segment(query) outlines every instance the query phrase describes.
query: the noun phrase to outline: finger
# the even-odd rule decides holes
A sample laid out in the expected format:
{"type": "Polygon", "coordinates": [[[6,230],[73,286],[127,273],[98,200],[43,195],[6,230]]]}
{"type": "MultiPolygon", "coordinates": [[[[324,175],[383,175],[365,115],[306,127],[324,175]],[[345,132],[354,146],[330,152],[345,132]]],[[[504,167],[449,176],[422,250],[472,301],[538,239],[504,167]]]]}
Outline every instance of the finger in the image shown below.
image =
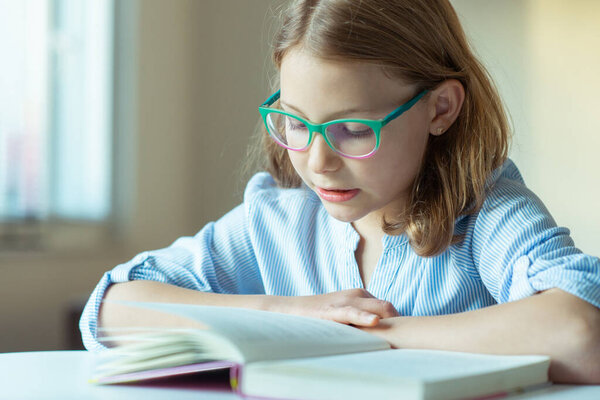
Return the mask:
{"type": "Polygon", "coordinates": [[[381,318],[388,318],[400,316],[395,307],[389,302],[384,300],[362,298],[364,299],[357,299],[356,304],[353,306],[362,310],[376,315],[381,318]]]}
{"type": "Polygon", "coordinates": [[[352,306],[346,306],[342,307],[335,307],[330,309],[328,318],[340,323],[349,324],[359,326],[369,327],[376,326],[381,318],[378,315],[352,306]]]}
{"type": "Polygon", "coordinates": [[[374,296],[364,288],[353,288],[355,289],[350,289],[340,292],[344,293],[344,297],[349,299],[356,298],[370,298],[375,299],[375,296],[374,296]]]}

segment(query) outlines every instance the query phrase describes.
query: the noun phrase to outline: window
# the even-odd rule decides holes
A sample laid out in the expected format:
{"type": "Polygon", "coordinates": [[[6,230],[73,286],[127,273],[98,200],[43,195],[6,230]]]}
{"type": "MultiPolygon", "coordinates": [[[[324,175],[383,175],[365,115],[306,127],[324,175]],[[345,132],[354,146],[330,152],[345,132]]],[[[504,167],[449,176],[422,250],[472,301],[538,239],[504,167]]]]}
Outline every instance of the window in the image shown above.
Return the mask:
{"type": "Polygon", "coordinates": [[[72,221],[102,223],[111,213],[112,80],[113,0],[0,0],[0,122],[0,248],[42,246],[40,235],[50,221],[72,221]]]}

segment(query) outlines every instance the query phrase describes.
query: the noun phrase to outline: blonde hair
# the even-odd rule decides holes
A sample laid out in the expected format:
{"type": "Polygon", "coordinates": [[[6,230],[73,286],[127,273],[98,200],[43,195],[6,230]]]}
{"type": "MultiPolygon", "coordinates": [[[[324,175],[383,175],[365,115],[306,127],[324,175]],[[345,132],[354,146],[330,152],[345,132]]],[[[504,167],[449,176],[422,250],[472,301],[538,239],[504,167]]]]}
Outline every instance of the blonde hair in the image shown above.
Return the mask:
{"type": "MultiPolygon", "coordinates": [[[[454,234],[454,221],[459,215],[475,213],[480,209],[485,198],[486,182],[492,171],[502,165],[507,158],[510,134],[506,115],[499,96],[488,73],[472,53],[455,11],[447,0],[297,0],[292,2],[282,14],[282,25],[276,37],[272,57],[278,69],[287,52],[297,46],[321,59],[366,62],[382,66],[386,72],[422,89],[431,89],[447,79],[457,79],[465,88],[465,99],[459,116],[442,136],[430,136],[420,170],[413,184],[408,209],[401,215],[393,216],[391,221],[382,221],[384,231],[393,236],[405,231],[415,252],[424,257],[437,255],[462,238],[454,234]]],[[[282,188],[297,187],[302,184],[289,159],[286,150],[274,143],[263,127],[260,140],[266,168],[282,188]]]]}

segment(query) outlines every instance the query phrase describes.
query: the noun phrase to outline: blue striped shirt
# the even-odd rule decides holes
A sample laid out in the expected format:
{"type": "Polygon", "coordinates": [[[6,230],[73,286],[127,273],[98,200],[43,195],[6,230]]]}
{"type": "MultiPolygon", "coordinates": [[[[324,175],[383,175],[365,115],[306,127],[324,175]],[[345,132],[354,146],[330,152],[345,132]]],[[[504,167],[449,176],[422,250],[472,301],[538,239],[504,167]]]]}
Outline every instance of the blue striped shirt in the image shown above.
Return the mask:
{"type": "MultiPolygon", "coordinates": [[[[217,221],[209,223],[193,237],[181,237],[167,248],[145,252],[105,273],[89,299],[79,324],[86,349],[97,350],[104,348],[96,340],[98,308],[109,284],[133,280],[153,280],[195,290],[228,294],[310,295],[363,287],[355,256],[359,236],[350,223],[341,222],[329,216],[318,197],[307,188],[280,189],[268,173],[258,173],[248,183],[244,196],[244,202],[217,221]]],[[[575,247],[567,228],[558,227],[540,200],[526,186],[513,161],[509,160],[489,177],[490,190],[479,213],[456,218],[455,233],[464,235],[464,240],[435,257],[420,257],[411,249],[406,234],[383,237],[383,251],[366,289],[376,297],[391,302],[402,316],[429,316],[462,312],[524,298],[542,290],[560,288],[600,307],[600,259],[582,253],[575,247]]]]}

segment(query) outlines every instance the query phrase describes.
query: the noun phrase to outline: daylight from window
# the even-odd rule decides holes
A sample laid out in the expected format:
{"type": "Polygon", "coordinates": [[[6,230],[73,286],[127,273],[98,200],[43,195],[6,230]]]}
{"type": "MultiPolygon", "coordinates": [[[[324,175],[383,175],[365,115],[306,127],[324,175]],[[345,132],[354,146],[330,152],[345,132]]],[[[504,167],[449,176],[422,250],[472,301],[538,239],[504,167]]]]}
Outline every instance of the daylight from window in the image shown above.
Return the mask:
{"type": "Polygon", "coordinates": [[[51,218],[98,221],[105,219],[110,211],[110,200],[112,108],[112,2],[108,0],[0,0],[0,124],[0,222],[27,220],[43,220],[51,218]]]}

